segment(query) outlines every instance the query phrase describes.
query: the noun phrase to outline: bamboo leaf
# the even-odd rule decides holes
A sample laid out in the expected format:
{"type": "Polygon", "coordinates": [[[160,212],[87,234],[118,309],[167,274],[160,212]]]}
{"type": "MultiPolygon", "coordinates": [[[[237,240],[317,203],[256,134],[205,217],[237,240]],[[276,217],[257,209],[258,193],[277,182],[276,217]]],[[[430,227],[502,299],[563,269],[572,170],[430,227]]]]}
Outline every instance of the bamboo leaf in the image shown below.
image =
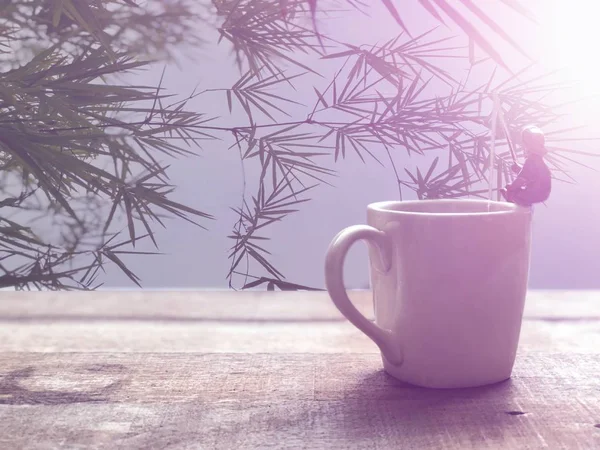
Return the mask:
{"type": "Polygon", "coordinates": [[[406,26],[402,20],[398,12],[398,11],[392,2],[392,0],[381,0],[384,5],[390,13],[396,22],[410,35],[408,28],[406,26]]]}

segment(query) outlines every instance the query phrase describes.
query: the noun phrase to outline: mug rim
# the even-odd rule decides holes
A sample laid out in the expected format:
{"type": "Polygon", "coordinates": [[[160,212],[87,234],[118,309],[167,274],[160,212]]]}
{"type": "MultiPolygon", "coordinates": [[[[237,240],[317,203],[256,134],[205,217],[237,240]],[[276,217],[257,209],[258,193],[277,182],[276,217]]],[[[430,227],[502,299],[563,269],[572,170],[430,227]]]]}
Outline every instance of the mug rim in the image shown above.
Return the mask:
{"type": "Polygon", "coordinates": [[[513,203],[482,199],[457,199],[441,199],[419,200],[395,200],[374,202],[368,205],[367,209],[374,212],[406,216],[423,216],[454,217],[479,216],[487,216],[506,215],[524,213],[531,213],[531,208],[520,206],[513,203]],[[468,203],[483,205],[484,206],[493,205],[502,207],[502,209],[493,211],[463,212],[444,212],[422,211],[414,211],[398,209],[393,209],[393,205],[412,205],[428,203],[468,203]]]}

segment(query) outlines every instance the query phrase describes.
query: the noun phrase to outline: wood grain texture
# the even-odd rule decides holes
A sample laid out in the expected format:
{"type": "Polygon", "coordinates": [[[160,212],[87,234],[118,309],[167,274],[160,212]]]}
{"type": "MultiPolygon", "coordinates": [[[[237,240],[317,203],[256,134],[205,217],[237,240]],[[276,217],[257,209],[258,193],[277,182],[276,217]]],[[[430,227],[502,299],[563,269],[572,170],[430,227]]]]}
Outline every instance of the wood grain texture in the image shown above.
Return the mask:
{"type": "Polygon", "coordinates": [[[432,448],[598,448],[600,444],[600,398],[596,375],[600,370],[600,360],[594,355],[532,354],[519,359],[512,380],[485,388],[452,390],[431,390],[412,387],[397,381],[383,373],[378,355],[349,355],[107,354],[66,354],[6,353],[0,355],[3,379],[0,383],[0,445],[4,448],[52,448],[56,447],[133,448],[432,448]]]}
{"type": "MultiPolygon", "coordinates": [[[[202,322],[114,321],[108,320],[91,322],[83,320],[76,321],[36,322],[17,323],[0,319],[0,351],[68,352],[192,352],[231,353],[377,353],[378,349],[366,336],[347,322],[335,322],[315,323],[308,322],[290,323],[273,322],[249,324],[241,322],[202,322]]],[[[600,353],[600,321],[539,321],[527,320],[523,323],[519,348],[524,351],[600,353]]]]}
{"type": "MultiPolygon", "coordinates": [[[[600,292],[531,292],[527,300],[518,356],[512,380],[479,389],[429,390],[403,384],[385,374],[375,345],[343,319],[324,293],[196,292],[0,293],[0,449],[104,448],[109,449],[263,449],[267,448],[436,449],[595,449],[600,447],[600,384],[600,292]]],[[[372,310],[370,292],[355,291],[350,296],[367,316],[372,310]]]]}
{"type": "MultiPolygon", "coordinates": [[[[168,291],[80,292],[4,292],[0,293],[0,317],[9,320],[85,320],[95,321],[109,319],[122,320],[201,321],[243,321],[247,322],[278,321],[343,321],[344,319],[329,298],[326,292],[273,292],[192,291],[172,292],[168,291]]],[[[579,320],[600,319],[600,291],[531,291],[528,295],[525,308],[525,317],[535,319],[566,320],[579,320]]],[[[371,291],[349,291],[350,296],[360,311],[369,317],[373,316],[371,291]]]]}

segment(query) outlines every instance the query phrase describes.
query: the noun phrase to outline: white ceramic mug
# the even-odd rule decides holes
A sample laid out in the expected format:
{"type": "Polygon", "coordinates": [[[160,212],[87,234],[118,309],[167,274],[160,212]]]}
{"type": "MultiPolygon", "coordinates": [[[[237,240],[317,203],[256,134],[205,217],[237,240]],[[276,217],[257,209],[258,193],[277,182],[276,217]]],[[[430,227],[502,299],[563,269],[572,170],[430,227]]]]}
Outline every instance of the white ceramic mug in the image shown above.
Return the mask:
{"type": "Polygon", "coordinates": [[[374,341],[381,350],[384,368],[391,375],[403,381],[424,387],[451,388],[480,386],[501,381],[510,377],[515,359],[520,332],[529,271],[532,210],[509,203],[455,199],[374,203],[367,207],[367,225],[357,225],[346,228],[334,238],[327,252],[325,265],[326,285],[333,302],[345,317],[374,341]],[[358,239],[368,242],[375,316],[375,322],[368,320],[354,307],[346,293],[343,280],[343,264],[348,250],[358,239]]]}

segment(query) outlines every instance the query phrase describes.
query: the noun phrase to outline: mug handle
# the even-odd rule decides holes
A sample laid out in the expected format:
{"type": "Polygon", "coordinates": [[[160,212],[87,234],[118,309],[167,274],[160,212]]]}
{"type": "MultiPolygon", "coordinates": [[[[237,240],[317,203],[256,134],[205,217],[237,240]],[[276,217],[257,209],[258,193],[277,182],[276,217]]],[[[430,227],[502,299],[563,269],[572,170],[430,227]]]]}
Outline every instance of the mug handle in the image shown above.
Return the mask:
{"type": "Polygon", "coordinates": [[[371,339],[376,344],[387,361],[394,365],[400,365],[403,359],[397,344],[394,344],[394,334],[389,330],[385,330],[361,314],[352,303],[347,294],[343,279],[344,262],[348,251],[355,242],[363,240],[377,248],[381,260],[373,263],[384,273],[389,271],[392,266],[392,241],[387,233],[367,225],[355,225],[346,228],[337,234],[331,242],[326,254],[325,263],[325,278],[327,290],[333,302],[340,312],[354,325],[371,339]]]}

